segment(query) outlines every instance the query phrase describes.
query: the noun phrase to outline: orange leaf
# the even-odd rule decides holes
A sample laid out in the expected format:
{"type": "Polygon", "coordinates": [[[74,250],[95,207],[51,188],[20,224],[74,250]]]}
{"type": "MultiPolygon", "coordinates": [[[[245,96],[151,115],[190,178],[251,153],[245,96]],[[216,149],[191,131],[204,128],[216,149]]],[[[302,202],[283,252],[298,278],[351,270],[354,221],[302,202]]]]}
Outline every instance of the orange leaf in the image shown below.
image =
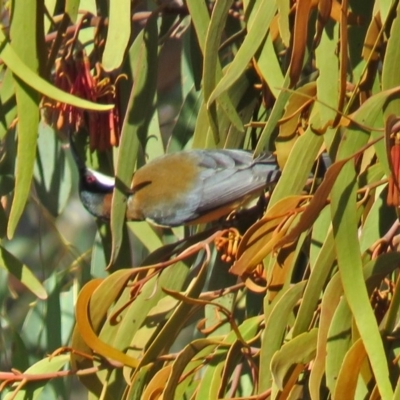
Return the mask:
{"type": "Polygon", "coordinates": [[[84,341],[94,351],[107,359],[116,361],[128,366],[135,368],[139,365],[139,361],[114,348],[106,343],[100,340],[92,328],[91,321],[90,323],[89,307],[90,301],[93,293],[103,281],[102,279],[94,279],[86,284],[81,290],[78,297],[76,305],[76,318],[77,328],[84,341]]]}
{"type": "Polygon", "coordinates": [[[310,228],[314,223],[320,212],[326,205],[328,197],[335,182],[341,170],[346,163],[364,152],[368,148],[383,138],[380,137],[364,146],[350,157],[337,161],[328,168],[323,181],[316,191],[309,204],[300,217],[298,224],[284,237],[276,245],[276,249],[296,240],[300,234],[310,228]]]}
{"type": "Polygon", "coordinates": [[[316,31],[314,39],[314,47],[315,47],[319,44],[323,30],[323,29],[328,21],[331,13],[332,7],[332,0],[319,0],[318,5],[318,15],[316,27],[316,31]]]}
{"type": "Polygon", "coordinates": [[[230,272],[237,275],[241,275],[246,272],[250,271],[272,251],[278,241],[282,238],[294,218],[293,212],[303,200],[309,196],[290,196],[281,200],[268,210],[264,217],[250,228],[243,237],[238,248],[238,259],[231,268],[230,272]],[[284,224],[283,229],[278,229],[283,222],[284,224]]]}
{"type": "MultiPolygon", "coordinates": [[[[347,13],[348,5],[348,0],[343,0],[341,5],[340,24],[340,39],[339,43],[340,49],[339,65],[340,69],[340,79],[339,92],[338,107],[337,107],[340,112],[343,111],[345,100],[347,84],[347,75],[348,39],[347,13]]],[[[337,126],[341,119],[341,114],[337,113],[336,117],[333,123],[333,127],[337,126]]]]}
{"type": "Polygon", "coordinates": [[[172,371],[172,365],[168,365],[163,368],[157,371],[157,372],[147,386],[141,397],[144,400],[155,400],[161,397],[172,371]]]}
{"type": "Polygon", "coordinates": [[[290,86],[293,87],[297,83],[301,73],[305,51],[307,43],[307,39],[309,15],[311,10],[312,4],[312,0],[298,0],[297,5],[295,19],[295,23],[293,37],[293,47],[291,56],[290,69],[290,86]]]}

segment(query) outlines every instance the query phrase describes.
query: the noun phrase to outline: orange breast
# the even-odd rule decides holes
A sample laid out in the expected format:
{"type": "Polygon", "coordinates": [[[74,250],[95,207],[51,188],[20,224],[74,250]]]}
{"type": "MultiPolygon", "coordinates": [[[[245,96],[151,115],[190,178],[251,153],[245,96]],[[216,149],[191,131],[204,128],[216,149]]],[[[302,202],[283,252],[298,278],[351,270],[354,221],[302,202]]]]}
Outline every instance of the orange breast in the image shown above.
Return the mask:
{"type": "Polygon", "coordinates": [[[129,199],[128,203],[127,218],[134,220],[143,220],[157,210],[177,207],[181,207],[184,202],[187,195],[197,183],[198,169],[197,159],[187,153],[175,153],[154,160],[141,168],[134,174],[132,185],[133,196],[129,199]]]}

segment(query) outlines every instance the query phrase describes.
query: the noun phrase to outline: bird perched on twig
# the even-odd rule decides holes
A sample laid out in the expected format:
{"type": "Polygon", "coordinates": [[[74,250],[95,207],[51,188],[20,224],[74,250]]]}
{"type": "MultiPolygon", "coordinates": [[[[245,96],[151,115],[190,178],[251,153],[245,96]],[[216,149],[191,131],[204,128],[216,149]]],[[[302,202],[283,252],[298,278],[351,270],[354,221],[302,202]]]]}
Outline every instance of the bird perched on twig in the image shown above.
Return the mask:
{"type": "MultiPolygon", "coordinates": [[[[245,150],[190,150],[164,155],[149,162],[135,172],[130,190],[127,193],[127,202],[126,219],[137,221],[147,220],[153,224],[170,227],[190,224],[211,222],[229,214],[263,193],[266,187],[274,183],[279,179],[280,173],[274,156],[265,154],[253,160],[252,154],[245,150]]],[[[78,155],[70,134],[70,147],[79,170],[80,180],[80,198],[85,208],[96,217],[109,219],[111,210],[111,198],[115,183],[114,179],[87,168],[78,155]]]]}

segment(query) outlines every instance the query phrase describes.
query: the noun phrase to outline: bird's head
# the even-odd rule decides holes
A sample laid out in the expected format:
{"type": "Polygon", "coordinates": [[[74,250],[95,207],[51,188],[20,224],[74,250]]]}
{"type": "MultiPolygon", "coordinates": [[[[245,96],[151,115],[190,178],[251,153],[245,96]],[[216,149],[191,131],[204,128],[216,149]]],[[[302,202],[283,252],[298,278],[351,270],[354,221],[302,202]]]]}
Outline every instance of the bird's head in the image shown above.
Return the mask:
{"type": "Polygon", "coordinates": [[[90,191],[89,192],[102,194],[107,193],[111,193],[115,186],[115,179],[86,167],[83,171],[80,171],[80,190],[90,191]]]}
{"type": "Polygon", "coordinates": [[[79,155],[72,137],[72,132],[69,135],[69,141],[72,155],[78,168],[79,176],[79,192],[80,198],[85,208],[93,215],[97,217],[107,219],[110,215],[112,193],[115,186],[115,179],[93,170],[87,167],[79,155]]]}

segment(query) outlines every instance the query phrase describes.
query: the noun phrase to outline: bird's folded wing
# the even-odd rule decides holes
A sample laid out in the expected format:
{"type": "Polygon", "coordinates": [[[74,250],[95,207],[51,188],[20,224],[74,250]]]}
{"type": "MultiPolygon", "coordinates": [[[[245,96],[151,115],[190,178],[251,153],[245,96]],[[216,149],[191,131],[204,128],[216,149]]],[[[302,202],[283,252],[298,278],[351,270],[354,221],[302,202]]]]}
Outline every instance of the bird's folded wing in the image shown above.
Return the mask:
{"type": "Polygon", "coordinates": [[[274,182],[279,178],[280,172],[277,168],[275,159],[270,158],[253,160],[251,154],[242,151],[226,150],[223,152],[218,152],[211,156],[208,154],[204,163],[207,167],[200,175],[200,183],[196,191],[199,201],[196,211],[200,213],[223,206],[223,205],[237,202],[256,192],[261,192],[263,188],[274,182]],[[214,166],[210,168],[213,162],[214,166]]]}

